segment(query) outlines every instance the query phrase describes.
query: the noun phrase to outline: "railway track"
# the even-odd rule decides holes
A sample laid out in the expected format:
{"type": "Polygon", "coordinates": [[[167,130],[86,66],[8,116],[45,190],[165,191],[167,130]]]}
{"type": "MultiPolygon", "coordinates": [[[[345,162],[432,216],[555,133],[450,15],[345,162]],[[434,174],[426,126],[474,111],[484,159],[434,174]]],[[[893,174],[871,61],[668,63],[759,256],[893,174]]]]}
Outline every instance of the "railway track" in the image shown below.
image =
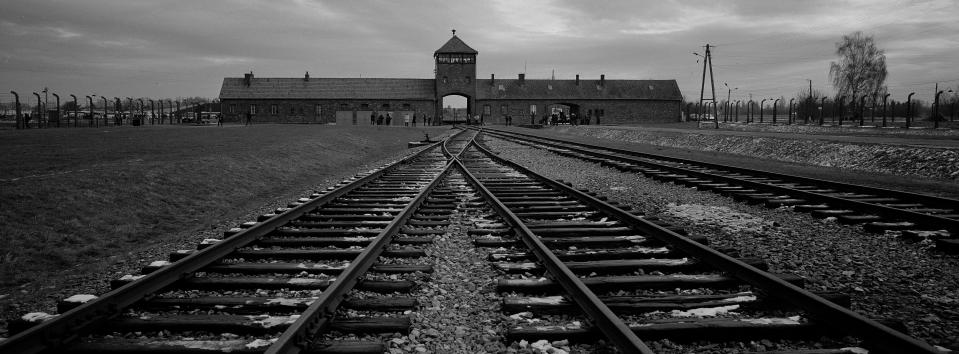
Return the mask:
{"type": "Polygon", "coordinates": [[[679,184],[728,196],[740,201],[772,207],[789,207],[796,211],[807,212],[817,218],[835,218],[839,223],[861,225],[867,231],[879,233],[896,230],[906,239],[933,239],[938,250],[949,253],[959,253],[959,200],[907,192],[743,168],[637,152],[538,136],[492,129],[483,129],[490,135],[524,145],[548,150],[561,155],[592,161],[625,171],[639,173],[657,180],[679,184]]]}
{"type": "MultiPolygon", "coordinates": [[[[629,353],[653,353],[643,340],[696,341],[710,349],[717,342],[735,340],[779,340],[791,338],[852,335],[858,337],[861,344],[877,352],[900,353],[936,352],[930,346],[827,300],[848,301],[842,295],[813,293],[803,290],[800,279],[767,274],[761,260],[738,259],[705,246],[706,240],[687,237],[657,223],[634,215],[616,205],[536,174],[475,145],[459,158],[467,179],[489,203],[499,217],[479,222],[471,233],[480,236],[475,241],[478,246],[500,248],[490,254],[490,259],[503,273],[526,275],[504,277],[497,285],[499,291],[506,294],[503,309],[518,317],[555,313],[585,313],[589,324],[579,321],[544,324],[535,321],[511,328],[507,334],[508,340],[594,340],[600,332],[621,351],[629,353]],[[697,318],[706,313],[719,314],[714,318],[697,318]]],[[[821,350],[822,342],[808,346],[810,353],[842,353],[849,349],[821,350]]]]}
{"type": "Polygon", "coordinates": [[[149,264],[139,276],[127,276],[114,282],[115,290],[98,297],[77,295],[60,303],[60,314],[43,320],[0,343],[1,353],[120,352],[181,353],[237,352],[246,353],[383,353],[390,348],[382,333],[409,334],[413,320],[408,314],[422,306],[411,293],[431,278],[433,260],[424,250],[437,235],[449,234],[450,216],[467,209],[480,214],[467,233],[477,247],[489,251],[490,266],[502,273],[495,290],[503,295],[502,320],[513,325],[499,337],[545,350],[546,346],[606,340],[620,352],[652,353],[644,340],[694,341],[703,347],[732,340],[790,340],[788,348],[835,347],[839,354],[846,339],[819,341],[819,336],[856,336],[858,345],[889,353],[935,352],[927,345],[839,306],[849,300],[841,295],[808,293],[798,278],[765,273],[762,260],[739,259],[705,246],[707,239],[684,237],[682,230],[631,214],[627,210],[501,159],[475,144],[475,131],[465,131],[400,161],[359,175],[232,230],[218,240],[205,240],[194,250],[172,252],[170,260],[149,264]],[[711,311],[714,317],[700,318],[711,311]]]}
{"type": "MultiPolygon", "coordinates": [[[[409,331],[410,318],[388,314],[415,308],[416,300],[405,296],[416,284],[415,280],[432,271],[429,264],[414,261],[425,256],[420,246],[430,243],[430,236],[442,231],[452,207],[443,188],[438,188],[451,169],[448,147],[435,144],[419,153],[379,169],[360,174],[325,191],[316,193],[225,233],[224,238],[203,240],[194,250],[172,252],[169,261],[156,261],[143,268],[142,275],[129,275],[111,282],[114,290],[101,296],[79,295],[64,300],[58,305],[59,315],[33,315],[26,318],[38,323],[0,343],[0,353],[118,352],[185,353],[194,352],[248,352],[263,353],[332,352],[384,352],[385,344],[378,340],[343,340],[327,333],[354,334],[409,331]],[[398,259],[414,259],[410,262],[389,262],[398,259]]],[[[451,146],[472,134],[463,131],[464,138],[451,138],[451,146]]]]}

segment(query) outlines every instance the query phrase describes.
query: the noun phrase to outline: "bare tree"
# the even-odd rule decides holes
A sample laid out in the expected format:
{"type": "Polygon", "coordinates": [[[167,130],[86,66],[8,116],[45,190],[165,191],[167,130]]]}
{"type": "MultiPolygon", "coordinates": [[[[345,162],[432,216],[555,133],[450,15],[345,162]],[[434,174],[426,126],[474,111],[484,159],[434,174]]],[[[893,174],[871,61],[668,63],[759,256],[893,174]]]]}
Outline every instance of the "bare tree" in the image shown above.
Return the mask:
{"type": "Polygon", "coordinates": [[[837,92],[837,96],[844,95],[850,100],[850,107],[854,106],[862,95],[878,96],[887,92],[884,83],[887,75],[887,71],[884,50],[878,48],[872,36],[865,36],[858,31],[850,35],[844,35],[841,41],[836,43],[836,53],[839,57],[839,62],[831,61],[829,75],[837,92]]]}

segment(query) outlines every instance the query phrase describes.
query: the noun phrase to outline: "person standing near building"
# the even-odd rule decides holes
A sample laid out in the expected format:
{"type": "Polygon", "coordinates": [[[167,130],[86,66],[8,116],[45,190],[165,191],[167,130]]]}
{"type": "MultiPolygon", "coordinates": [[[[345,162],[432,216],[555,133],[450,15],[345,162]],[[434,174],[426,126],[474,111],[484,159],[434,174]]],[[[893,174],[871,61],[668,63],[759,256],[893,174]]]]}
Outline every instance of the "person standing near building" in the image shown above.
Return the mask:
{"type": "Polygon", "coordinates": [[[386,118],[385,125],[390,126],[391,124],[392,119],[391,112],[387,112],[386,118]]]}
{"type": "Polygon", "coordinates": [[[376,125],[376,113],[375,111],[371,111],[370,120],[370,124],[372,125],[376,125]]]}
{"type": "Polygon", "coordinates": [[[417,117],[415,111],[412,116],[412,126],[415,127],[416,127],[416,125],[417,117]]]}
{"type": "Polygon", "coordinates": [[[404,125],[405,127],[409,127],[410,125],[411,118],[409,113],[405,113],[404,116],[404,125]]]}
{"type": "Polygon", "coordinates": [[[376,120],[376,125],[382,125],[384,120],[384,117],[381,112],[381,114],[379,114],[376,120]]]}

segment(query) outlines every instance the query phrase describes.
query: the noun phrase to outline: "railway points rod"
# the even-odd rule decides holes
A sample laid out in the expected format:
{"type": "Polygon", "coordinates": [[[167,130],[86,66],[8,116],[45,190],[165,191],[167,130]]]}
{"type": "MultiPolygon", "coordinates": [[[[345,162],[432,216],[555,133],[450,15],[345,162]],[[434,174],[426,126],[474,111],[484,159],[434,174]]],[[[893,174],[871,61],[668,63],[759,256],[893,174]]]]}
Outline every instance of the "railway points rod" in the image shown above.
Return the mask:
{"type": "MultiPolygon", "coordinates": [[[[653,354],[652,350],[581,281],[518,217],[484,186],[480,180],[456,157],[452,159],[466,179],[512,227],[517,233],[521,239],[539,260],[553,277],[570,296],[573,301],[589,316],[602,333],[624,353],[632,353],[653,354]]],[[[474,140],[469,143],[476,145],[474,140]]]]}
{"type": "Polygon", "coordinates": [[[496,161],[529,176],[533,176],[546,184],[571,196],[585,204],[593,206],[642,232],[669,244],[750,284],[764,290],[770,295],[790,303],[810,314],[816,321],[839,332],[852,334],[859,337],[878,351],[888,353],[939,353],[932,346],[886,326],[827,300],[777,277],[695,241],[671,231],[562,183],[542,176],[512,161],[498,156],[479,144],[475,144],[477,149],[496,161]]]}
{"type": "Polygon", "coordinates": [[[106,321],[122,313],[124,309],[162,290],[226,256],[324,204],[328,203],[371,181],[380,177],[396,166],[406,163],[414,159],[437,146],[437,142],[412,155],[398,161],[392,165],[378,170],[332,190],[320,196],[286,211],[226,238],[212,246],[196,252],[182,259],[95,299],[68,311],[51,320],[39,324],[13,336],[0,343],[0,353],[38,353],[55,349],[93,331],[106,321]]]}

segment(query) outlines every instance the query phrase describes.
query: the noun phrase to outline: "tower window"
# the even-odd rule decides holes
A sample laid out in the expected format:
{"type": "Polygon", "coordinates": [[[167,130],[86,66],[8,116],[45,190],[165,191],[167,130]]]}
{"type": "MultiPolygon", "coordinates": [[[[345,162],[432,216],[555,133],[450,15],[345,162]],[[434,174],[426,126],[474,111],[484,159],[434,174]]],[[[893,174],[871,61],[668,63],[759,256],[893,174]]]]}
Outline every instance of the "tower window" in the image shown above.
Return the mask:
{"type": "Polygon", "coordinates": [[[229,113],[231,114],[235,114],[236,112],[236,104],[230,104],[229,107],[229,113]]]}
{"type": "Polygon", "coordinates": [[[271,104],[270,109],[270,114],[273,115],[277,115],[278,113],[278,105],[276,104],[271,104]]]}
{"type": "Polygon", "coordinates": [[[252,115],[256,115],[257,113],[257,105],[255,104],[251,104],[250,107],[250,114],[252,115]]]}
{"type": "Polygon", "coordinates": [[[322,110],[322,106],[319,104],[315,104],[315,115],[317,115],[317,116],[321,115],[322,110]]]}

